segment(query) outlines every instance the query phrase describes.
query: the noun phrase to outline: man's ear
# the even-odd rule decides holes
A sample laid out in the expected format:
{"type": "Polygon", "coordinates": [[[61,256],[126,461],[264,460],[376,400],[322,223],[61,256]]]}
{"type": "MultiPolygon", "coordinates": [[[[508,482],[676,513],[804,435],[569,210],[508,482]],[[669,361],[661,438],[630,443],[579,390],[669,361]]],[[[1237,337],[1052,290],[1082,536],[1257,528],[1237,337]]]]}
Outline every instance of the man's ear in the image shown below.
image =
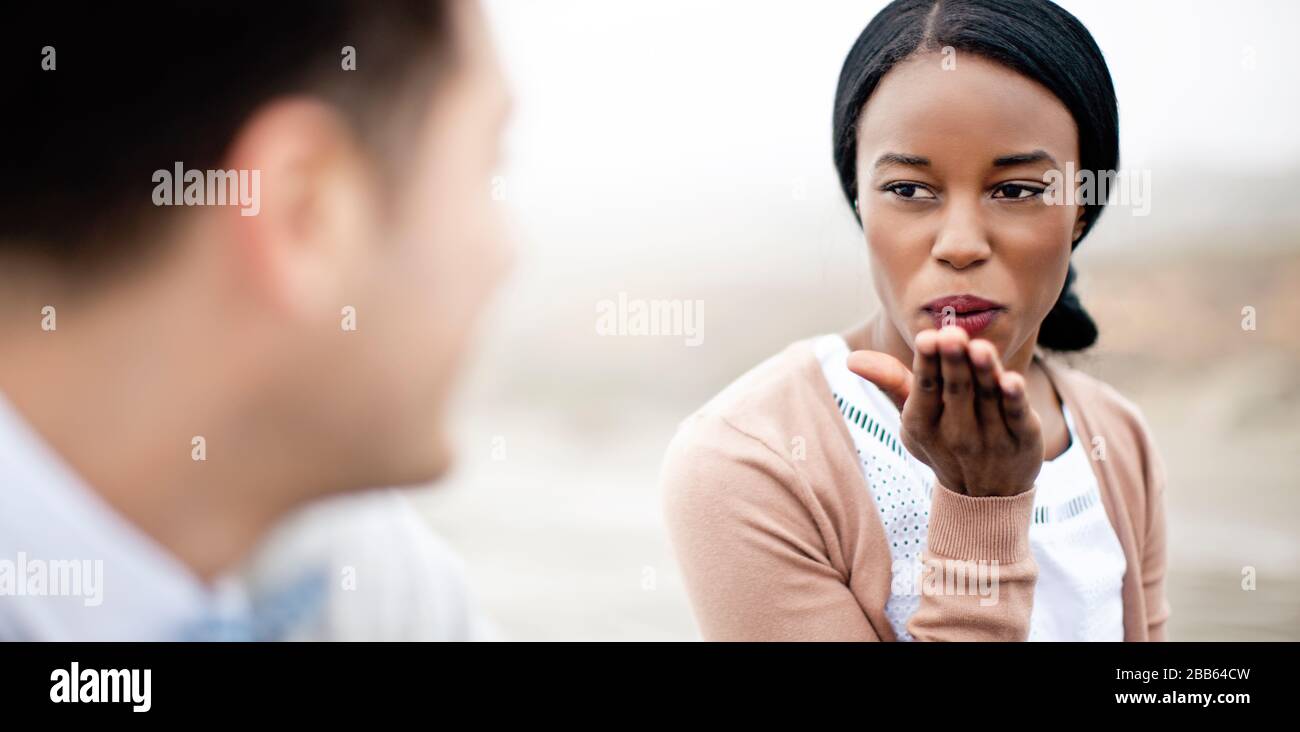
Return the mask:
{"type": "Polygon", "coordinates": [[[222,211],[231,261],[237,276],[265,302],[291,316],[313,317],[323,310],[336,314],[335,303],[368,240],[375,234],[374,173],[347,123],[333,107],[310,98],[286,98],[269,103],[255,112],[238,132],[228,152],[224,169],[238,171],[241,179],[257,183],[245,187],[261,199],[222,211]]]}

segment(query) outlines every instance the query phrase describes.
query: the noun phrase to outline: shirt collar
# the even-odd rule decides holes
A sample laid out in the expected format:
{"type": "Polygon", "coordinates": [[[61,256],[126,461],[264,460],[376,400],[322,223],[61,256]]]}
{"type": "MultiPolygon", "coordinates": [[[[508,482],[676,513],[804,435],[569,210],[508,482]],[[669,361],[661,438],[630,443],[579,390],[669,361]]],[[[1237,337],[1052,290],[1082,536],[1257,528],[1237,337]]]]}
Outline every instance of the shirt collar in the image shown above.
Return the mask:
{"type": "Polygon", "coordinates": [[[179,630],[215,606],[231,604],[230,594],[239,591],[229,582],[212,589],[167,550],[117,512],[76,473],[49,444],[42,439],[0,392],[0,595],[0,639],[104,641],[115,640],[165,640],[177,637],[179,630]]]}

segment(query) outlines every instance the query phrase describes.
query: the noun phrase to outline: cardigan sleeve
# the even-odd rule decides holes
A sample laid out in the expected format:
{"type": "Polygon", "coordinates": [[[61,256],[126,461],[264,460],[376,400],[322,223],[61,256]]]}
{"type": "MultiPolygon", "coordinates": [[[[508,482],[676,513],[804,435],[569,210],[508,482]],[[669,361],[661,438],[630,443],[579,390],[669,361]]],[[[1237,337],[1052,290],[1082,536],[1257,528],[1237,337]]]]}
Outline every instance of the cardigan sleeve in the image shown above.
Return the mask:
{"type": "Polygon", "coordinates": [[[1029,542],[1029,531],[1036,488],[1013,496],[974,497],[956,493],[937,483],[933,486],[927,545],[922,555],[925,569],[944,579],[944,586],[956,577],[986,576],[991,578],[992,593],[948,592],[922,593],[920,605],[908,623],[908,632],[918,641],[1024,641],[1028,639],[1038,569],[1029,542]]]}
{"type": "MultiPolygon", "coordinates": [[[[664,508],[669,535],[702,636],[708,641],[801,640],[881,640],[842,571],[831,562],[827,547],[838,540],[826,511],[818,504],[800,472],[777,451],[717,416],[696,418],[679,432],[669,449],[663,472],[664,508]]],[[[1034,492],[1006,498],[963,496],[936,485],[930,521],[931,544],[924,559],[947,571],[993,567],[994,594],[922,592],[920,606],[908,626],[916,640],[1026,640],[1037,569],[1027,542],[1034,492]]],[[[866,557],[853,571],[891,571],[891,557],[886,551],[866,557]]]]}
{"type": "Polygon", "coordinates": [[[664,508],[669,536],[703,640],[716,641],[865,641],[880,640],[842,575],[830,564],[819,524],[799,495],[799,479],[784,459],[760,441],[733,428],[719,417],[697,417],[681,429],[668,450],[662,473],[664,508]]]}

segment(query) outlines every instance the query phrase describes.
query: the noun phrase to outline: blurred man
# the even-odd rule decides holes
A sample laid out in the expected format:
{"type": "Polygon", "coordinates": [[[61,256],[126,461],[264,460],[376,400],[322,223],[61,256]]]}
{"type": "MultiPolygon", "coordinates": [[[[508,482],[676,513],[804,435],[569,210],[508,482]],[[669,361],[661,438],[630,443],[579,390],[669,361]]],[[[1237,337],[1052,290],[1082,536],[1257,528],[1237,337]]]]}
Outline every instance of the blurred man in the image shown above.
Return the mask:
{"type": "MultiPolygon", "coordinates": [[[[2,65],[6,92],[6,157],[0,201],[0,639],[303,638],[355,566],[325,561],[260,593],[225,580],[282,517],[316,499],[366,488],[423,483],[438,478],[450,465],[444,412],[474,325],[510,258],[488,193],[508,98],[479,6],[470,0],[393,2],[333,1],[236,10],[232,3],[134,4],[129,8],[47,8],[6,23],[2,65]]],[[[350,578],[363,592],[373,573],[350,578]]],[[[394,552],[423,542],[393,540],[394,552]]]]}

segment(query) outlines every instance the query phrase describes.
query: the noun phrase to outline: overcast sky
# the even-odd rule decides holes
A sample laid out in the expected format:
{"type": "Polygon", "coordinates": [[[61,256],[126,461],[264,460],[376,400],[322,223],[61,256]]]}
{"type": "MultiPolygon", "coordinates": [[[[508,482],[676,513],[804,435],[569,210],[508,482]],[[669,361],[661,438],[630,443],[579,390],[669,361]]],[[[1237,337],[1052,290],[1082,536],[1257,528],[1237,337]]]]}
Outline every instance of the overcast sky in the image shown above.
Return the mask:
{"type": "MultiPolygon", "coordinates": [[[[701,223],[766,211],[788,212],[793,220],[826,222],[823,238],[836,241],[853,236],[853,225],[839,194],[830,156],[830,120],[834,88],[843,57],[862,28],[884,3],[859,0],[488,0],[487,6],[518,109],[507,138],[505,191],[527,237],[547,251],[600,248],[614,227],[643,229],[641,242],[624,236],[625,256],[635,256],[647,240],[697,249],[712,246],[700,229],[701,223]],[[574,219],[596,220],[585,231],[574,219]]],[[[1170,0],[1066,0],[1061,3],[1088,26],[1108,59],[1119,94],[1123,166],[1152,170],[1157,212],[1143,226],[1209,225],[1244,216],[1258,220],[1293,208],[1286,187],[1250,180],[1300,170],[1300,69],[1291,50],[1300,21],[1300,3],[1289,0],[1196,1],[1170,0]]],[[[724,233],[733,241],[751,234],[733,229],[724,233]]]]}
{"type": "MultiPolygon", "coordinates": [[[[559,167],[585,174],[606,169],[625,175],[629,166],[645,166],[653,181],[671,180],[673,170],[723,167],[742,174],[803,169],[809,161],[829,167],[829,119],[834,86],[843,56],[862,27],[884,3],[841,0],[807,2],[748,0],[490,0],[489,9],[520,105],[512,138],[516,166],[545,165],[562,155],[581,159],[559,167]]],[[[1289,0],[1235,2],[1167,0],[1067,0],[1061,3],[1086,24],[1105,53],[1116,81],[1123,123],[1123,155],[1130,164],[1199,157],[1216,164],[1282,166],[1300,161],[1300,66],[1292,49],[1300,21],[1300,4],[1289,0]]]]}

